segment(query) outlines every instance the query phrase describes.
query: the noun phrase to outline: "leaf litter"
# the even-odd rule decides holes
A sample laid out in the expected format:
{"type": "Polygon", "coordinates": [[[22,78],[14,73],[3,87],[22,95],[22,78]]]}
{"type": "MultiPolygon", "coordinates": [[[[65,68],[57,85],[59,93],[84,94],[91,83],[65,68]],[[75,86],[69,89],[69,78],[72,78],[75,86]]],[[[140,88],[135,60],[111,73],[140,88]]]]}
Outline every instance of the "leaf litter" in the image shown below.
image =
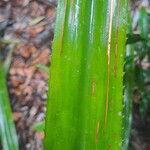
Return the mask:
{"type": "Polygon", "coordinates": [[[33,129],[33,125],[44,120],[46,107],[45,109],[47,95],[48,85],[47,86],[49,76],[46,70],[50,64],[50,60],[51,48],[54,32],[54,26],[56,14],[56,7],[57,3],[56,0],[47,0],[43,1],[37,0],[0,0],[0,42],[1,54],[0,56],[4,61],[12,46],[14,46],[13,51],[8,78],[8,86],[10,94],[10,100],[12,107],[13,112],[13,116],[16,126],[20,148],[20,150],[42,150],[43,146],[42,141],[44,137],[43,131],[36,131],[33,129]]]}

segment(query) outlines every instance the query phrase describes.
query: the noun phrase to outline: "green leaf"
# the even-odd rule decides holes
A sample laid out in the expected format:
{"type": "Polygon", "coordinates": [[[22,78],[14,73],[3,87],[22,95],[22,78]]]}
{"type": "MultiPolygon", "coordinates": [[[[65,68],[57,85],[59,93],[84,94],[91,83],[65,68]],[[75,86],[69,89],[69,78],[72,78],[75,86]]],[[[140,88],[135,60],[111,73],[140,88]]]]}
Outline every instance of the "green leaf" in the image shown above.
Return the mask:
{"type": "Polygon", "coordinates": [[[3,66],[0,63],[0,139],[3,149],[4,150],[18,150],[18,142],[15,127],[13,120],[10,106],[8,93],[7,88],[6,75],[5,75],[3,66]]]}
{"type": "Polygon", "coordinates": [[[138,34],[127,34],[127,39],[126,44],[133,44],[140,41],[144,41],[146,39],[144,39],[138,34]]]}
{"type": "Polygon", "coordinates": [[[146,38],[144,39],[148,38],[149,30],[149,22],[148,18],[149,20],[148,15],[145,8],[143,7],[141,7],[140,11],[139,14],[140,12],[139,19],[139,27],[141,34],[142,38],[146,38]]]}
{"type": "Polygon", "coordinates": [[[36,67],[40,70],[46,72],[44,73],[49,73],[49,68],[46,66],[41,64],[37,64],[36,67]]]}
{"type": "Polygon", "coordinates": [[[35,123],[33,127],[34,130],[39,132],[44,131],[45,127],[45,121],[40,122],[36,123],[35,123]]]}
{"type": "Polygon", "coordinates": [[[124,141],[123,132],[122,128],[123,124],[123,75],[124,55],[126,39],[127,17],[127,0],[71,0],[59,0],[58,2],[57,17],[54,42],[53,47],[51,71],[51,76],[49,88],[46,120],[45,143],[45,150],[61,150],[62,148],[66,150],[106,150],[110,149],[115,150],[120,150],[122,146],[122,141],[124,141]]]}
{"type": "Polygon", "coordinates": [[[134,60],[135,56],[134,55],[134,49],[133,45],[127,45],[126,48],[126,56],[125,61],[126,59],[125,66],[124,85],[124,101],[123,116],[124,114],[123,123],[124,127],[123,125],[124,130],[123,135],[124,139],[122,147],[123,150],[128,150],[129,148],[129,140],[131,131],[132,115],[132,106],[133,96],[134,80],[135,67],[134,60]]]}

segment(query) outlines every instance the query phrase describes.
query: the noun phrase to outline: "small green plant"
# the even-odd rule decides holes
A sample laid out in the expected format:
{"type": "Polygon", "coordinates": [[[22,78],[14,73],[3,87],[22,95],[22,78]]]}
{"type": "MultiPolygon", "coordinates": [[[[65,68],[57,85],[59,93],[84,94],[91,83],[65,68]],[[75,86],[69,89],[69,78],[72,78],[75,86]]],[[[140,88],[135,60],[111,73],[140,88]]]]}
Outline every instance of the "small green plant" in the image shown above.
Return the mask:
{"type": "Polygon", "coordinates": [[[38,132],[43,132],[45,128],[45,121],[41,121],[41,122],[36,123],[33,125],[33,129],[38,132]]]}

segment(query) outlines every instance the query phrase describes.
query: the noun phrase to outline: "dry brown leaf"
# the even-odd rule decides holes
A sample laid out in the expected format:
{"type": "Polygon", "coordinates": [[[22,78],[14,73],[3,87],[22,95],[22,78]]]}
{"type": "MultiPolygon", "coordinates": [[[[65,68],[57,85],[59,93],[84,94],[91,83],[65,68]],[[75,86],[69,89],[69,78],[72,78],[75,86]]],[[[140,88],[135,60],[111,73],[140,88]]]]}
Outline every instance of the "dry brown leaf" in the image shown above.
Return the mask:
{"type": "Polygon", "coordinates": [[[51,7],[47,9],[46,15],[51,18],[52,17],[54,17],[56,12],[55,8],[53,7],[51,7]]]}
{"type": "Polygon", "coordinates": [[[49,63],[49,60],[50,50],[47,48],[43,50],[42,51],[37,58],[36,58],[32,61],[32,65],[38,64],[42,64],[45,65],[49,63]]]}
{"type": "Polygon", "coordinates": [[[18,121],[22,116],[22,113],[20,112],[13,112],[13,117],[14,121],[18,121]]]}
{"type": "Polygon", "coordinates": [[[44,31],[45,27],[44,29],[44,26],[36,26],[32,27],[32,26],[28,28],[27,31],[33,39],[35,36],[36,38],[37,34],[38,34],[43,31],[44,31]]]}
{"type": "Polygon", "coordinates": [[[11,70],[9,71],[10,75],[15,75],[16,73],[16,68],[13,67],[9,69],[11,70]]]}
{"type": "Polygon", "coordinates": [[[31,96],[33,92],[33,88],[31,86],[27,86],[27,88],[26,86],[23,92],[24,95],[28,95],[31,96]]]}
{"type": "Polygon", "coordinates": [[[25,46],[22,48],[21,48],[20,52],[21,56],[25,58],[29,58],[30,56],[29,48],[25,46]]]}
{"type": "Polygon", "coordinates": [[[35,136],[36,136],[37,139],[42,140],[44,139],[44,132],[36,132],[35,136]]]}
{"type": "Polygon", "coordinates": [[[14,57],[12,65],[12,67],[16,68],[14,67],[24,67],[25,65],[25,60],[20,56],[16,56],[18,57],[14,57]]]}
{"type": "Polygon", "coordinates": [[[11,76],[10,78],[11,84],[13,87],[17,87],[18,86],[24,82],[24,80],[16,76],[11,76]]]}
{"type": "Polygon", "coordinates": [[[36,52],[37,50],[35,46],[30,46],[29,49],[30,54],[32,54],[36,52]]]}
{"type": "Polygon", "coordinates": [[[22,68],[16,68],[16,71],[17,75],[22,76],[26,75],[25,74],[24,69],[22,68]]]}

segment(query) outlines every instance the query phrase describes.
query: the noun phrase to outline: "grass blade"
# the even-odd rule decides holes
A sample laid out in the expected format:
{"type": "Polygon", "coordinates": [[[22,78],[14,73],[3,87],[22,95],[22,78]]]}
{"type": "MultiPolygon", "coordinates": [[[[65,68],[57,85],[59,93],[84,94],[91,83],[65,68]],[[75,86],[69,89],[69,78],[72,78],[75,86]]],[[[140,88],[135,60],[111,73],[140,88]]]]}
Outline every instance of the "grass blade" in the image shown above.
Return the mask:
{"type": "Polygon", "coordinates": [[[15,127],[13,121],[11,110],[10,106],[8,93],[7,88],[6,76],[4,72],[5,72],[4,69],[0,63],[0,139],[3,149],[4,150],[18,150],[18,144],[16,132],[15,127]]]}

